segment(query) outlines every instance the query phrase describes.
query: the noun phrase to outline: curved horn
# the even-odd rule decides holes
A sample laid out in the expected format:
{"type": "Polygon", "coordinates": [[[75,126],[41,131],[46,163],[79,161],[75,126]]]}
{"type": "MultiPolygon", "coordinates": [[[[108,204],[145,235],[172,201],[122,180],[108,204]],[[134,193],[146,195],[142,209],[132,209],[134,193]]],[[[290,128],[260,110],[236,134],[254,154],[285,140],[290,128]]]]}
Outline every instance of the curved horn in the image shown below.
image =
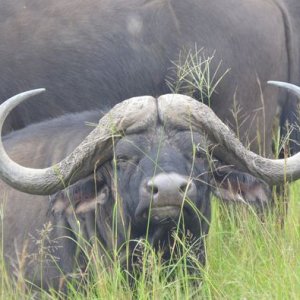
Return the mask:
{"type": "Polygon", "coordinates": [[[291,92],[298,97],[300,97],[300,87],[296,86],[296,85],[284,82],[278,81],[268,81],[267,83],[271,85],[272,85],[287,89],[291,92]]]}
{"type": "Polygon", "coordinates": [[[271,185],[281,184],[287,180],[295,180],[300,178],[300,153],[286,159],[271,159],[265,158],[245,148],[235,135],[216,115],[209,107],[187,96],[172,94],[162,96],[158,99],[159,113],[165,124],[176,124],[176,127],[180,127],[203,132],[207,134],[208,140],[214,147],[214,154],[225,162],[264,180],[271,185]]]}
{"type": "MultiPolygon", "coordinates": [[[[32,194],[43,195],[50,195],[66,187],[66,184],[70,184],[89,174],[93,171],[96,164],[99,165],[108,159],[112,156],[112,137],[124,132],[140,130],[149,126],[149,123],[156,121],[156,114],[157,110],[155,98],[145,96],[133,98],[126,100],[112,108],[105,116],[101,118],[98,125],[71,154],[56,165],[43,169],[35,169],[23,167],[10,159],[6,152],[0,138],[0,178],[11,186],[21,191],[32,194]]],[[[25,100],[44,91],[44,89],[38,89],[19,94],[9,99],[0,106],[0,132],[7,116],[12,109],[25,100]]]]}

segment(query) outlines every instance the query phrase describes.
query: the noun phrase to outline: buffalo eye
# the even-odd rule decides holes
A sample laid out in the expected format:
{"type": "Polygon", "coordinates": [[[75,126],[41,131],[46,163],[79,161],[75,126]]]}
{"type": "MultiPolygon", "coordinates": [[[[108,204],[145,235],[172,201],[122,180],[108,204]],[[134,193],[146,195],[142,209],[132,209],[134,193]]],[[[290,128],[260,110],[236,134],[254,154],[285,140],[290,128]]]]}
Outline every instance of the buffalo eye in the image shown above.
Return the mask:
{"type": "Polygon", "coordinates": [[[116,158],[117,163],[124,163],[128,161],[129,159],[130,161],[130,158],[126,156],[122,155],[118,156],[116,158]]]}
{"type": "Polygon", "coordinates": [[[118,168],[124,168],[128,166],[129,165],[136,165],[136,159],[135,157],[131,157],[123,155],[120,155],[116,157],[116,164],[118,168]]]}

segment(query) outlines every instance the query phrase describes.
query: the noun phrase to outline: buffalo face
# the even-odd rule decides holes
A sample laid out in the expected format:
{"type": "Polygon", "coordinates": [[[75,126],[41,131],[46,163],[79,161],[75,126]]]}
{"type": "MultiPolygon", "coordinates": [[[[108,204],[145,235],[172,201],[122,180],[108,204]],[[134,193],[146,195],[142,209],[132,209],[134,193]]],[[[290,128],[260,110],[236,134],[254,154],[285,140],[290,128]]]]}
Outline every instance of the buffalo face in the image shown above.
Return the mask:
{"type": "Polygon", "coordinates": [[[106,249],[121,248],[129,241],[131,252],[135,255],[134,251],[139,241],[146,240],[156,249],[163,252],[163,259],[169,259],[171,246],[174,246],[174,234],[182,236],[188,234],[195,245],[193,251],[201,262],[205,263],[205,255],[202,238],[208,233],[211,213],[210,193],[214,192],[217,196],[225,200],[251,203],[255,204],[266,204],[270,198],[268,186],[262,181],[250,175],[222,165],[219,161],[213,160],[208,152],[208,141],[202,134],[174,127],[166,129],[159,121],[156,127],[151,130],[127,135],[117,140],[114,145],[112,158],[96,169],[93,174],[75,183],[68,188],[52,196],[52,211],[61,216],[67,217],[67,222],[73,231],[77,230],[76,225],[77,217],[81,220],[81,229],[85,239],[90,239],[96,235],[106,249]],[[112,240],[117,239],[117,244],[112,240]]]}
{"type": "Polygon", "coordinates": [[[118,194],[124,206],[132,225],[132,234],[133,238],[141,237],[145,238],[147,233],[149,241],[156,246],[163,241],[167,241],[172,230],[176,229],[181,220],[185,229],[189,229],[195,236],[199,237],[207,232],[208,225],[207,223],[210,218],[210,212],[208,177],[208,164],[205,153],[198,153],[195,144],[201,140],[201,135],[187,131],[175,131],[168,133],[160,125],[152,136],[138,135],[124,138],[118,142],[115,148],[118,194]],[[206,218],[199,217],[201,212],[206,218]]]}
{"type": "MultiPolygon", "coordinates": [[[[147,240],[154,248],[164,252],[163,258],[169,258],[170,246],[173,245],[175,231],[181,235],[188,232],[195,239],[199,240],[202,236],[207,234],[210,220],[210,179],[212,175],[209,165],[208,157],[205,150],[206,140],[198,133],[187,130],[179,130],[175,127],[167,131],[162,124],[159,124],[149,132],[129,134],[116,141],[113,151],[113,156],[111,160],[98,167],[93,174],[75,183],[68,188],[53,195],[51,207],[52,213],[56,216],[67,218],[67,222],[73,231],[77,231],[76,224],[76,217],[81,221],[82,233],[86,240],[96,236],[104,246],[112,251],[114,246],[121,247],[126,241],[131,240],[130,245],[132,253],[140,240],[147,240]],[[117,236],[117,246],[111,240],[117,236]],[[113,224],[117,220],[118,225],[113,224]]],[[[204,253],[198,242],[196,252],[201,253],[198,258],[204,263],[204,253]]]]}

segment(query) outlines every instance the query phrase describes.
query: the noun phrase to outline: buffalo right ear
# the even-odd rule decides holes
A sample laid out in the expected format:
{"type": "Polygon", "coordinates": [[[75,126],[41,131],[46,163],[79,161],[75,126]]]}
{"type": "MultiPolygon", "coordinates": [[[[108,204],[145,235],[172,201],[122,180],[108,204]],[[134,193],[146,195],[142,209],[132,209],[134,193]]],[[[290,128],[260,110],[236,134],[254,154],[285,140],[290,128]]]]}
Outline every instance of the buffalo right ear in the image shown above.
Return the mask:
{"type": "Polygon", "coordinates": [[[228,167],[225,167],[213,172],[213,175],[211,181],[212,190],[216,197],[222,200],[230,202],[249,204],[254,206],[263,208],[269,205],[272,198],[271,191],[269,185],[263,181],[259,179],[254,177],[248,173],[240,172],[228,167]]]}
{"type": "Polygon", "coordinates": [[[105,204],[108,200],[110,196],[110,189],[103,180],[96,179],[94,175],[88,177],[80,180],[67,188],[63,190],[58,192],[50,197],[51,203],[51,207],[50,207],[52,215],[65,215],[82,214],[86,213],[90,211],[95,211],[97,205],[101,205],[105,204]]]}

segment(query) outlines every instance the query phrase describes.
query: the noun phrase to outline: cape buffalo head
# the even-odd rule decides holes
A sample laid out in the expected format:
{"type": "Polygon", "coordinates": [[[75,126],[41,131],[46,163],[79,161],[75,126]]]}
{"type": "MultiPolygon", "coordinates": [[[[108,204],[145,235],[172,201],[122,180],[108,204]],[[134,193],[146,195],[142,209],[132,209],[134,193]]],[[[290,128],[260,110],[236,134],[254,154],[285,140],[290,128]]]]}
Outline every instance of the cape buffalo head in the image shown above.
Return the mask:
{"type": "MultiPolygon", "coordinates": [[[[113,243],[110,234],[116,219],[119,226],[117,244],[121,245],[128,237],[135,239],[146,238],[155,246],[162,246],[170,241],[173,229],[180,223],[196,237],[200,237],[208,232],[210,216],[209,192],[214,191],[216,195],[229,200],[266,203],[269,196],[268,185],[278,184],[300,177],[299,154],[284,160],[274,160],[262,157],[246,149],[227,126],[217,117],[209,107],[189,97],[176,94],[171,94],[155,98],[148,96],[132,98],[117,105],[101,118],[98,125],[72,153],[56,165],[45,169],[33,169],[22,167],[10,159],[0,143],[0,177],[11,186],[26,193],[42,195],[52,195],[52,209],[55,214],[65,214],[72,229],[77,230],[73,212],[86,220],[85,229],[89,237],[99,230],[96,234],[106,247],[111,247],[113,243]],[[115,207],[118,213],[114,216],[115,207]]],[[[11,110],[19,103],[44,90],[35,90],[20,94],[8,100],[0,106],[0,128],[11,110]]]]}

